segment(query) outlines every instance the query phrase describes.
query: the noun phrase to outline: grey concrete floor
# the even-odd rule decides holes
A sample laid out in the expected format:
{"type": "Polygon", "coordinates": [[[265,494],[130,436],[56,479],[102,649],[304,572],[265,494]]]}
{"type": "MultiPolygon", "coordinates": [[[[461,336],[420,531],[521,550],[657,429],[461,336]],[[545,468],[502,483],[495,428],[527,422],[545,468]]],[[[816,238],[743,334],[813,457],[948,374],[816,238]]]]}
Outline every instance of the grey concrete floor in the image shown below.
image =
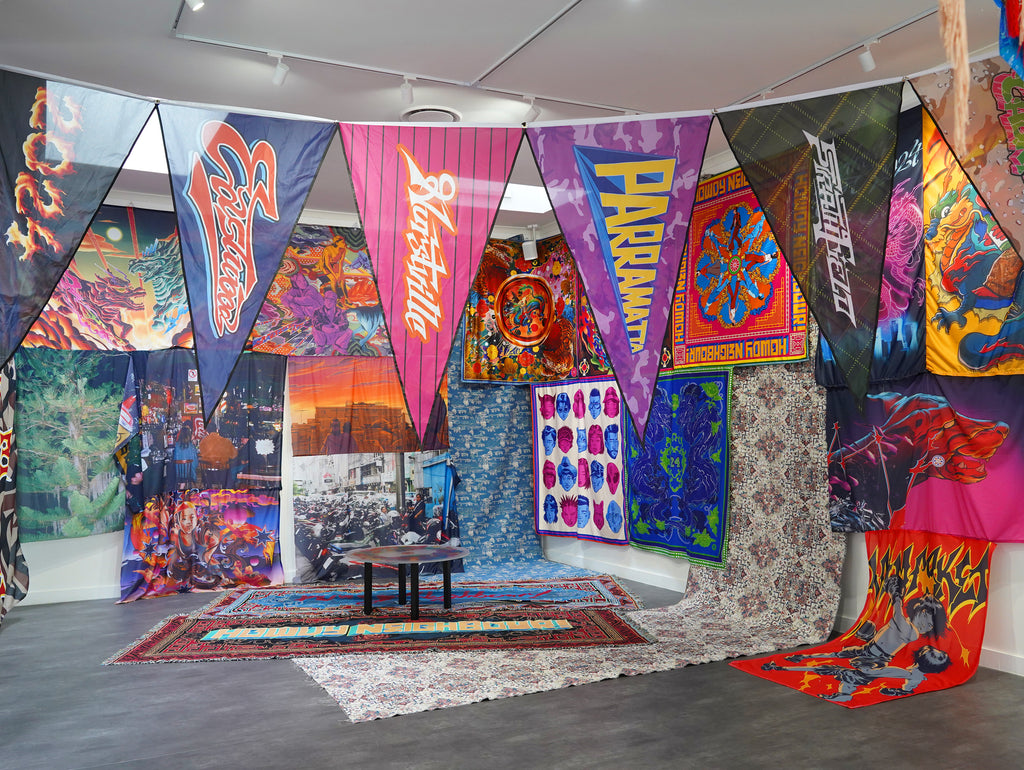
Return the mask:
{"type": "MultiPolygon", "coordinates": [[[[0,768],[67,770],[89,768],[405,768],[852,768],[1014,768],[1024,766],[1024,678],[983,668],[967,685],[858,710],[845,709],[738,671],[721,662],[366,723],[350,724],[337,704],[287,660],[120,666],[101,666],[102,661],[137,638],[165,616],[194,610],[210,601],[210,594],[193,594],[116,605],[108,600],[14,608],[0,627],[0,768]]],[[[623,580],[649,607],[671,603],[678,595],[623,580]]]]}

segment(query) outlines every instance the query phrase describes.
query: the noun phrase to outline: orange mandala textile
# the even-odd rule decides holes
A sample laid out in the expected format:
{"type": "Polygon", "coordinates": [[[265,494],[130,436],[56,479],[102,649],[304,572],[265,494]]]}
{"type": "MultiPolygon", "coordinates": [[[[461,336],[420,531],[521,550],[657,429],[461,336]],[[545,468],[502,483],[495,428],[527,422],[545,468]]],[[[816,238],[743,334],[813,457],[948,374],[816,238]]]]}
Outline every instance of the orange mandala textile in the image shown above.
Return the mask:
{"type": "Polygon", "coordinates": [[[984,636],[990,563],[994,542],[905,530],[866,532],[870,578],[865,606],[852,628],[836,639],[814,648],[730,663],[734,667],[821,698],[853,708],[960,685],[972,677],[977,668],[984,636]]]}

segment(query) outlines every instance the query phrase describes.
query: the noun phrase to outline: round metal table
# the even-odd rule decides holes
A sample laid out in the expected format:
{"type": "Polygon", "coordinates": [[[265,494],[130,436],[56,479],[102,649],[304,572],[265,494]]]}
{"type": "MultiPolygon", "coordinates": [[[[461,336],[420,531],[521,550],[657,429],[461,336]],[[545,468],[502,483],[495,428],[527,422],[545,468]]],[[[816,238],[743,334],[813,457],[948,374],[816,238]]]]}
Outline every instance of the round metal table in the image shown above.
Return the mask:
{"type": "Polygon", "coordinates": [[[399,605],[406,604],[406,566],[411,567],[410,572],[410,614],[411,620],[419,620],[419,564],[441,562],[443,577],[443,591],[444,609],[450,609],[452,605],[451,592],[451,564],[453,560],[466,557],[469,553],[468,549],[446,545],[389,545],[387,546],[375,546],[353,549],[347,553],[347,558],[364,564],[364,610],[366,614],[372,614],[372,594],[373,586],[372,567],[374,563],[397,566],[399,575],[399,605]]]}

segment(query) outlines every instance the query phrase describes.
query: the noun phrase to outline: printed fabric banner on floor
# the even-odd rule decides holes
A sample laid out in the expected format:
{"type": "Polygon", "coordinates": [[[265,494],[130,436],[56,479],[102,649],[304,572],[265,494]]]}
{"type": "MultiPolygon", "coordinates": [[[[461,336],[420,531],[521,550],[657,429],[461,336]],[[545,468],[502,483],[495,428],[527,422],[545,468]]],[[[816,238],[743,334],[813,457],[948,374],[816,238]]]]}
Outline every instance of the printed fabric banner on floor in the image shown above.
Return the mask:
{"type": "Polygon", "coordinates": [[[717,116],[730,145],[754,191],[797,282],[854,395],[861,400],[867,389],[874,343],[898,123],[903,83],[894,83],[853,91],[721,112],[717,116]]]}
{"type": "Polygon", "coordinates": [[[0,325],[0,361],[7,361],[35,321],[64,272],[89,225],[154,107],[147,101],[0,70],[0,206],[0,325]]]}
{"type": "Polygon", "coordinates": [[[672,345],[674,367],[699,366],[704,367],[800,360],[807,356],[807,305],[776,242],[767,221],[741,169],[734,169],[701,182],[697,191],[673,309],[672,345]]]}
{"type": "Polygon", "coordinates": [[[686,237],[711,120],[709,113],[696,115],[529,127],[526,131],[561,230],[575,259],[626,407],[641,438],[647,422],[686,237]]]}
{"type": "Polygon", "coordinates": [[[627,430],[625,445],[625,482],[630,543],[634,546],[714,567],[724,567],[728,538],[730,371],[663,372],[659,377],[644,443],[640,443],[627,430]]]}
{"type": "Polygon", "coordinates": [[[421,439],[427,435],[430,416],[472,282],[483,255],[522,137],[522,128],[484,128],[400,125],[382,126],[342,123],[340,129],[388,330],[414,429],[421,439]]]}
{"type": "Polygon", "coordinates": [[[994,543],[905,530],[900,532],[871,532],[866,535],[870,581],[863,611],[849,631],[821,646],[754,659],[731,661],[732,667],[850,708],[872,705],[911,695],[954,687],[972,678],[978,666],[985,630],[990,565],[994,543]]]}
{"type": "Polygon", "coordinates": [[[334,123],[291,120],[163,104],[158,107],[166,149],[181,242],[182,259],[195,342],[203,415],[210,420],[256,320],[336,128],[334,123]]]}
{"type": "Polygon", "coordinates": [[[537,532],[542,535],[570,536],[624,545],[628,539],[624,518],[625,496],[623,469],[625,450],[623,442],[624,412],[621,407],[621,396],[614,379],[564,381],[556,385],[532,385],[534,464],[535,514],[537,532]]]}

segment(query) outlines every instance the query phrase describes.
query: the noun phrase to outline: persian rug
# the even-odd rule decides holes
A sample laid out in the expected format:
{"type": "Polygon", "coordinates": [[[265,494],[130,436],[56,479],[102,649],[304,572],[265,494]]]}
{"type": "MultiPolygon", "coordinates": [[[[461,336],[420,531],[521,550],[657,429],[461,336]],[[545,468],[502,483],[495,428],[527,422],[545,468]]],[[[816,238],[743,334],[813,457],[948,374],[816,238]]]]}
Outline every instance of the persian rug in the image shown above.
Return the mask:
{"type": "Polygon", "coordinates": [[[852,627],[836,639],[811,649],[730,663],[738,669],[849,708],[867,706],[908,696],[953,687],[973,677],[979,663],[987,612],[988,576],[994,543],[907,530],[896,532],[870,532],[866,533],[870,581],[864,608],[852,627]]]}
{"type": "Polygon", "coordinates": [[[647,644],[651,640],[613,610],[606,608],[517,608],[513,610],[488,607],[422,615],[418,621],[408,621],[406,610],[377,612],[373,615],[328,613],[257,617],[217,617],[178,615],[164,620],[137,642],[108,659],[105,664],[242,660],[396,650],[404,652],[437,649],[473,650],[647,644]]]}
{"type": "MultiPolygon", "coordinates": [[[[501,603],[557,604],[561,608],[591,607],[598,606],[629,610],[639,609],[638,601],[610,575],[590,578],[504,582],[463,581],[452,585],[452,608],[501,603]]],[[[301,585],[247,588],[241,587],[223,594],[195,614],[210,617],[262,617],[274,615],[305,615],[336,611],[341,612],[359,611],[363,604],[363,587],[360,583],[348,585],[301,585]]],[[[391,582],[373,586],[373,603],[375,608],[398,608],[398,583],[391,582]]],[[[421,605],[440,605],[444,599],[441,582],[426,582],[420,581],[419,598],[421,605]]]]}

